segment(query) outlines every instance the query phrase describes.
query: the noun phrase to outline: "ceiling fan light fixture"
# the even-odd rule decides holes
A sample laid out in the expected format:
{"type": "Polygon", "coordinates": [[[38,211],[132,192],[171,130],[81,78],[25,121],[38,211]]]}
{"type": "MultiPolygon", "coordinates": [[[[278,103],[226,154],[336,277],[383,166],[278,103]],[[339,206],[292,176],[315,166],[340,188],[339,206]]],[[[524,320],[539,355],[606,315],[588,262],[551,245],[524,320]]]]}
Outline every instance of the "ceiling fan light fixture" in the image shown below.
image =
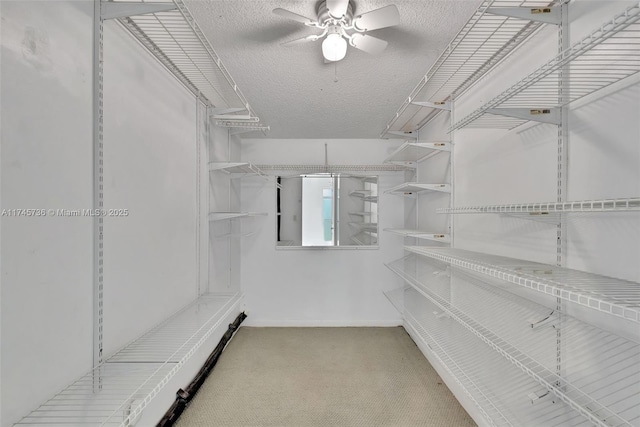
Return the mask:
{"type": "Polygon", "coordinates": [[[339,61],[343,59],[346,55],[347,49],[347,41],[339,34],[333,33],[328,35],[322,43],[322,50],[324,58],[328,61],[339,61]]]}
{"type": "Polygon", "coordinates": [[[293,12],[279,8],[274,9],[273,13],[282,17],[316,28],[323,33],[307,36],[281,44],[285,46],[290,46],[306,42],[311,42],[322,39],[322,52],[326,63],[344,60],[349,45],[361,51],[371,54],[378,54],[386,49],[388,42],[368,34],[372,31],[397,25],[400,23],[400,15],[397,6],[390,5],[358,15],[354,17],[354,0],[319,0],[316,7],[317,19],[313,20],[293,12]]]}

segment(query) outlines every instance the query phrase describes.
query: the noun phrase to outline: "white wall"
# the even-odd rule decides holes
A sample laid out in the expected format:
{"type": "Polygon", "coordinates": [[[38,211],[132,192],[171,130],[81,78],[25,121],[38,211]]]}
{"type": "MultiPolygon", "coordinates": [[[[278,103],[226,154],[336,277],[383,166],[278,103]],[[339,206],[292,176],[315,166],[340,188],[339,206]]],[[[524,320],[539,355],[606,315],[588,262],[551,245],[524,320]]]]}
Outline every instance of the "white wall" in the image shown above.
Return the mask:
{"type": "MultiPolygon", "coordinates": [[[[229,250],[231,255],[228,267],[230,271],[230,281],[228,287],[229,291],[237,292],[241,291],[241,276],[242,272],[241,267],[242,259],[240,254],[243,240],[242,234],[253,231],[255,225],[260,219],[250,218],[232,221],[235,237],[229,240],[229,250]]],[[[242,211],[241,203],[243,191],[242,183],[244,180],[257,182],[264,185],[267,182],[261,177],[254,176],[246,179],[234,179],[230,184],[230,206],[233,211],[242,211]]],[[[230,136],[230,158],[234,161],[241,161],[241,141],[239,136],[230,136]]],[[[215,256],[214,252],[211,256],[215,256]]]]}
{"type": "MultiPolygon", "coordinates": [[[[557,154],[557,127],[543,124],[509,132],[502,130],[466,128],[453,133],[455,174],[454,181],[454,198],[456,206],[466,206],[531,202],[556,200],[557,154]]],[[[453,215],[456,247],[555,264],[556,227],[552,224],[547,224],[494,214],[490,215],[453,215]]],[[[455,102],[454,121],[459,120],[512,85],[557,54],[557,27],[545,26],[537,35],[481,80],[455,102]]]]}
{"type": "MultiPolygon", "coordinates": [[[[0,102],[2,158],[0,163],[2,204],[3,209],[75,209],[90,208],[92,204],[92,123],[91,61],[93,1],[3,1],[1,12],[1,87],[0,102]]],[[[1,219],[2,289],[1,401],[2,413],[1,426],[10,425],[39,403],[92,366],[92,223],[90,218],[68,217],[2,217],[1,219]]]]}
{"type": "MultiPolygon", "coordinates": [[[[231,221],[218,221],[210,223],[209,234],[209,291],[215,290],[226,289],[230,286],[230,277],[229,264],[230,260],[229,239],[224,237],[232,232],[231,227],[231,221]]],[[[209,175],[209,212],[231,211],[230,187],[231,177],[223,171],[211,171],[209,175]]],[[[231,160],[229,136],[227,129],[212,127],[209,144],[209,161],[216,162],[227,162],[231,160]]]]}
{"type": "MultiPolygon", "coordinates": [[[[415,206],[417,217],[417,225],[410,220],[406,228],[414,228],[430,232],[447,234],[451,232],[449,215],[435,213],[438,208],[445,208],[449,207],[452,194],[448,193],[432,191],[427,191],[420,194],[415,201],[407,201],[408,206],[415,206]]],[[[434,184],[446,183],[451,185],[451,156],[449,152],[443,151],[430,158],[418,163],[415,176],[410,179],[421,183],[434,184]]],[[[451,136],[447,133],[450,117],[450,113],[442,112],[424,128],[420,130],[418,142],[444,142],[449,141],[451,136]]],[[[432,241],[416,239],[416,244],[434,246],[449,246],[448,244],[432,241]]],[[[410,243],[413,239],[407,239],[410,243]]]]}
{"type": "MultiPolygon", "coordinates": [[[[601,92],[572,104],[569,116],[570,128],[568,150],[569,161],[568,176],[568,200],[640,197],[640,121],[640,75],[636,75],[601,92]]],[[[579,215],[570,216],[567,222],[567,267],[634,281],[640,282],[640,219],[640,213],[634,213],[579,215]]],[[[576,3],[570,10],[572,42],[576,42],[612,17],[630,6],[637,5],[635,1],[592,2],[583,0],[576,3]]]]}
{"type": "Polygon", "coordinates": [[[379,165],[404,141],[397,139],[382,140],[342,139],[325,140],[313,139],[262,139],[242,138],[241,153],[243,161],[249,161],[256,164],[286,164],[323,165],[325,161],[325,144],[327,144],[328,164],[333,165],[379,165]]]}
{"type": "MultiPolygon", "coordinates": [[[[640,192],[640,128],[638,121],[640,110],[640,78],[634,78],[635,84],[609,95],[572,109],[570,116],[571,129],[569,147],[568,196],[570,200],[628,197],[638,197],[640,192]]],[[[567,226],[567,266],[578,269],[640,282],[640,212],[610,215],[599,214],[570,217],[567,226]]]]}
{"type": "Polygon", "coordinates": [[[198,294],[201,295],[208,292],[209,282],[209,223],[208,216],[209,210],[210,174],[208,170],[209,156],[209,137],[210,133],[209,118],[207,107],[201,103],[197,103],[197,134],[198,146],[196,154],[198,184],[196,189],[198,197],[196,203],[199,214],[200,221],[196,224],[198,228],[197,233],[199,240],[197,247],[197,270],[199,273],[197,282],[198,294]]]}
{"type": "MultiPolygon", "coordinates": [[[[129,209],[129,216],[105,219],[104,354],[109,355],[195,298],[199,283],[206,282],[207,246],[198,234],[207,234],[206,215],[208,184],[204,115],[195,98],[125,32],[116,23],[105,23],[104,49],[104,178],[105,208],[129,209]]],[[[1,122],[2,152],[1,174],[2,208],[86,209],[92,207],[92,67],[93,1],[2,2],[1,122]]],[[[92,367],[93,345],[93,279],[92,268],[93,232],[91,217],[46,217],[39,218],[1,217],[2,272],[1,425],[7,427],[92,367]]],[[[175,390],[187,383],[215,341],[171,384],[144,415],[157,418],[174,398],[175,390]]]]}
{"type": "MultiPolygon", "coordinates": [[[[236,292],[240,290],[240,258],[239,254],[241,241],[242,221],[248,220],[241,218],[228,220],[211,222],[209,233],[209,292],[236,292]]],[[[239,212],[241,188],[239,179],[223,171],[211,171],[209,175],[209,212],[239,212]]],[[[209,143],[209,159],[213,162],[240,162],[240,146],[238,137],[230,136],[228,129],[211,126],[211,133],[209,143]]],[[[255,178],[245,178],[250,180],[255,178]]]]}
{"type": "Polygon", "coordinates": [[[104,354],[109,355],[196,298],[198,275],[196,269],[197,176],[196,107],[195,98],[126,32],[116,22],[106,22],[104,34],[104,153],[105,208],[127,208],[130,213],[126,218],[112,217],[105,218],[104,254],[104,354]]]}
{"type": "MultiPolygon", "coordinates": [[[[401,325],[401,317],[381,292],[401,285],[400,280],[383,265],[403,255],[401,239],[384,234],[380,237],[380,249],[275,249],[275,185],[273,180],[269,186],[253,182],[243,181],[242,210],[268,212],[268,217],[259,219],[264,223],[256,234],[243,240],[242,253],[242,288],[246,297],[247,325],[306,326],[401,325]]],[[[367,140],[293,140],[245,139],[241,143],[243,160],[259,164],[324,164],[324,144],[328,142],[329,164],[379,164],[399,145],[401,141],[367,140]]],[[[394,208],[400,202],[395,195],[381,195],[380,200],[380,229],[403,226],[403,211],[394,208]]],[[[380,193],[402,182],[402,172],[380,175],[380,193]]]]}

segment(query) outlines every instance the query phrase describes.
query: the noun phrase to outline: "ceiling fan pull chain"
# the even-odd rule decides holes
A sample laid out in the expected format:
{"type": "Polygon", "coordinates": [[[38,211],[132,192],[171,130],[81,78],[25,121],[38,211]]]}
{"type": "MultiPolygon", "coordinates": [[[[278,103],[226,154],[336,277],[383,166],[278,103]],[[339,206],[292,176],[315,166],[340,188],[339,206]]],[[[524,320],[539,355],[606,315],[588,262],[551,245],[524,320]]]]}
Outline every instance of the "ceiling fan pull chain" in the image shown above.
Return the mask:
{"type": "Polygon", "coordinates": [[[337,72],[337,68],[338,62],[336,62],[338,61],[334,62],[334,83],[337,83],[338,81],[337,72]]]}

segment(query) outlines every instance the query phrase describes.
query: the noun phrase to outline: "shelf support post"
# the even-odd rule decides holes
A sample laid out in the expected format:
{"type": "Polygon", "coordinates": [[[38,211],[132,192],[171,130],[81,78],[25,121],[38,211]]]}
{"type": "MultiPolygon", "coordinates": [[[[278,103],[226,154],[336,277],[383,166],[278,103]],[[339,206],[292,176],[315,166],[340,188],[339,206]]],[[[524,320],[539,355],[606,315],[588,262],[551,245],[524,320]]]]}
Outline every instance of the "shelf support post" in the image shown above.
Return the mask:
{"type": "MultiPolygon", "coordinates": [[[[455,180],[455,158],[454,154],[455,144],[455,138],[456,132],[452,132],[448,146],[450,152],[449,157],[449,178],[450,186],[449,209],[453,209],[455,206],[455,191],[456,187],[455,180]]],[[[455,226],[455,215],[448,215],[448,221],[449,241],[450,247],[454,248],[455,236],[454,230],[455,226]]],[[[449,128],[451,129],[455,121],[456,116],[455,105],[456,98],[453,98],[451,102],[451,110],[449,116],[449,128]]]]}
{"type": "MultiPolygon", "coordinates": [[[[559,109],[557,172],[557,202],[562,203],[566,201],[568,186],[567,180],[568,142],[568,110],[567,103],[569,99],[569,85],[570,69],[567,64],[559,69],[558,92],[559,105],[563,105],[559,109]]],[[[556,264],[560,267],[566,266],[566,247],[567,233],[566,214],[561,213],[557,225],[557,237],[556,241],[557,257],[556,264]]],[[[559,8],[561,12],[561,23],[559,27],[558,48],[559,53],[563,52],[570,47],[568,8],[568,2],[564,1],[559,8]]],[[[561,316],[559,316],[558,325],[556,329],[556,373],[559,377],[563,377],[563,348],[561,316]]],[[[556,313],[564,313],[564,304],[562,298],[556,297],[556,313]]]]}
{"type": "MultiPolygon", "coordinates": [[[[92,92],[93,127],[92,156],[93,160],[92,175],[93,186],[92,205],[94,212],[104,208],[103,189],[103,37],[102,0],[94,0],[93,39],[92,92]]],[[[104,220],[102,215],[93,216],[93,258],[92,262],[93,278],[93,367],[101,366],[103,360],[103,267],[103,259],[104,251],[103,242],[104,220]]],[[[102,389],[102,380],[99,368],[94,370],[93,385],[94,393],[102,389]]]]}

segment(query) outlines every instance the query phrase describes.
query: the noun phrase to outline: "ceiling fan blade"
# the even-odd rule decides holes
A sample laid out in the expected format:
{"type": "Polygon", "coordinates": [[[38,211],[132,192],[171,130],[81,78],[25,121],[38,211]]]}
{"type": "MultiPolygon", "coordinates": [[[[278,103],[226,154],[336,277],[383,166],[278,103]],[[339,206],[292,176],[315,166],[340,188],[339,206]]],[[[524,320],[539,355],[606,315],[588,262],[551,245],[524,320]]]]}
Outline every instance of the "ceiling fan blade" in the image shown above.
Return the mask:
{"type": "Polygon", "coordinates": [[[400,22],[400,17],[398,9],[395,5],[388,5],[388,6],[365,13],[354,18],[353,23],[356,28],[362,31],[369,31],[383,28],[398,25],[400,22]]]}
{"type": "Polygon", "coordinates": [[[320,36],[316,35],[310,35],[305,37],[297,39],[287,42],[281,44],[281,46],[290,46],[318,40],[320,36]]]}
{"type": "Polygon", "coordinates": [[[296,21],[306,25],[312,24],[316,21],[311,20],[311,19],[295,13],[281,8],[277,8],[273,10],[273,13],[282,17],[296,21]]]}
{"type": "Polygon", "coordinates": [[[378,54],[385,50],[388,43],[385,41],[369,35],[357,33],[352,36],[351,42],[352,46],[367,53],[372,54],[378,54]]]}
{"type": "Polygon", "coordinates": [[[341,18],[347,13],[349,2],[349,0],[326,0],[326,5],[328,9],[331,16],[337,19],[341,18]]]}

